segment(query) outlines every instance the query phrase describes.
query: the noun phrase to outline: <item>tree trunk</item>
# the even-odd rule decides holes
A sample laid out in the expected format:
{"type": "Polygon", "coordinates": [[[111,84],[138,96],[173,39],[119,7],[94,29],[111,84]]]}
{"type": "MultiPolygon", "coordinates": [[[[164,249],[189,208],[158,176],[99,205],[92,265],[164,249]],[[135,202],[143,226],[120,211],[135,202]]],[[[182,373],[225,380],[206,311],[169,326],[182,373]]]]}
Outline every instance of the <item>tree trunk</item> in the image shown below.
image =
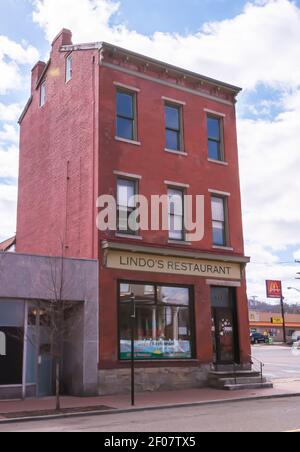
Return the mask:
{"type": "Polygon", "coordinates": [[[60,398],[60,362],[58,358],[56,361],[56,373],[55,371],[56,377],[56,411],[60,411],[61,407],[60,398]]]}

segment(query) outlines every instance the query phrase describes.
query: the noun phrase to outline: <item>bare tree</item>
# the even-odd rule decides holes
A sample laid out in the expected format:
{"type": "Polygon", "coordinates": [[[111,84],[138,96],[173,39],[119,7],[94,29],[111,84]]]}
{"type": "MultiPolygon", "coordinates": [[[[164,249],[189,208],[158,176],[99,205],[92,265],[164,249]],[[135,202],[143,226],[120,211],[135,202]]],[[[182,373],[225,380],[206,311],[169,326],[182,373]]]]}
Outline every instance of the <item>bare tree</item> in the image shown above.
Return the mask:
{"type": "MultiPolygon", "coordinates": [[[[64,348],[67,343],[72,341],[75,334],[83,329],[83,303],[67,300],[66,295],[70,286],[75,283],[70,272],[65,272],[65,258],[63,256],[56,258],[48,258],[49,262],[49,271],[41,283],[42,287],[48,295],[47,300],[38,300],[32,301],[32,310],[38,326],[34,331],[27,332],[25,339],[39,355],[41,345],[40,341],[41,337],[38,331],[43,333],[46,338],[49,345],[47,352],[51,358],[54,364],[55,388],[56,410],[60,412],[61,406],[62,380],[62,372],[64,357],[64,348]]],[[[13,338],[23,342],[24,338],[24,333],[13,338]]]]}
{"type": "MultiPolygon", "coordinates": [[[[83,303],[71,301],[67,299],[68,288],[75,282],[70,272],[66,272],[65,265],[65,259],[63,252],[65,248],[62,241],[62,250],[61,257],[55,258],[49,258],[49,278],[43,284],[50,295],[47,300],[40,300],[36,302],[37,306],[37,315],[40,329],[42,329],[45,336],[49,338],[49,342],[50,348],[48,352],[52,359],[54,364],[55,374],[55,386],[56,408],[58,412],[61,408],[62,376],[62,372],[64,357],[64,348],[66,344],[72,340],[77,331],[82,331],[83,323],[83,303]]],[[[39,338],[34,337],[34,346],[40,348],[39,338]]]]}
{"type": "Polygon", "coordinates": [[[50,342],[51,348],[50,353],[54,361],[55,375],[55,384],[56,410],[60,410],[61,406],[60,395],[61,397],[61,381],[62,383],[61,373],[63,365],[64,353],[64,344],[70,340],[74,334],[82,325],[82,317],[80,314],[82,307],[80,303],[66,300],[65,295],[65,290],[70,281],[66,279],[65,268],[65,259],[63,256],[57,259],[50,259],[51,285],[52,296],[51,300],[43,301],[39,303],[42,314],[40,317],[42,327],[47,330],[50,337],[50,342]]]}

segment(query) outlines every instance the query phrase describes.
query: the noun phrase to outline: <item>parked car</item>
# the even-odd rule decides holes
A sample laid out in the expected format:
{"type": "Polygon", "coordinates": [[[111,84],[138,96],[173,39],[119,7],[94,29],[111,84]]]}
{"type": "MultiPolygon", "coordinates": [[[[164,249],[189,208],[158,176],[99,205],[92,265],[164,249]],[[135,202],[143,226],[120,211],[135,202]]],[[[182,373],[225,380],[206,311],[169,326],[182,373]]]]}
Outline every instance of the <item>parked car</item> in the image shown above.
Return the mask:
{"type": "Polygon", "coordinates": [[[292,343],[299,342],[300,342],[300,331],[295,331],[292,336],[292,343]]]}
{"type": "Polygon", "coordinates": [[[257,344],[263,343],[265,344],[269,343],[269,337],[262,335],[264,334],[258,333],[252,333],[250,336],[252,345],[257,344]]]}

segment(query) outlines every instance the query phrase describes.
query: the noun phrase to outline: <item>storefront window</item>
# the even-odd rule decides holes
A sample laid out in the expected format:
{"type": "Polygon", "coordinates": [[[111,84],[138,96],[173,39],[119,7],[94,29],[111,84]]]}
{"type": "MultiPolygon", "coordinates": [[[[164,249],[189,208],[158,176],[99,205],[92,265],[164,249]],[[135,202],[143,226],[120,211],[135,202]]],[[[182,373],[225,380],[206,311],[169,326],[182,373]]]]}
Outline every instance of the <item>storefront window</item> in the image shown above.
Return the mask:
{"type": "Polygon", "coordinates": [[[129,360],[131,357],[131,317],[134,310],[136,315],[135,322],[135,331],[134,335],[135,343],[135,358],[142,360],[177,359],[191,359],[193,356],[193,348],[191,326],[191,303],[190,290],[187,288],[183,288],[167,286],[120,284],[120,291],[119,323],[120,327],[120,356],[121,360],[129,360]]]}
{"type": "Polygon", "coordinates": [[[22,384],[23,352],[24,336],[24,302],[4,301],[0,301],[0,338],[1,342],[0,353],[0,385],[17,385],[22,384]]]}

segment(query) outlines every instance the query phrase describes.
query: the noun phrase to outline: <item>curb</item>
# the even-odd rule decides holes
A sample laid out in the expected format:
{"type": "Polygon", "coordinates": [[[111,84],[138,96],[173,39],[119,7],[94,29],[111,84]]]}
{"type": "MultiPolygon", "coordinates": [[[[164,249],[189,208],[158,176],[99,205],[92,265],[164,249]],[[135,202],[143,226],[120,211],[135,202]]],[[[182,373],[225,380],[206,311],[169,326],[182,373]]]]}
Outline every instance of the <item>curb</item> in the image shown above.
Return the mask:
{"type": "Polygon", "coordinates": [[[69,413],[52,415],[21,418],[5,419],[0,419],[0,426],[5,425],[19,423],[37,422],[42,421],[64,419],[69,419],[82,417],[109,416],[119,414],[134,413],[148,411],[155,411],[182,408],[189,408],[207,406],[211,406],[234,403],[267,400],[272,400],[290,398],[300,397],[300,393],[291,393],[289,394],[283,394],[248,397],[244,397],[233,399],[214,400],[199,402],[181,403],[157,406],[122,409],[116,409],[97,411],[85,412],[69,413]]]}

